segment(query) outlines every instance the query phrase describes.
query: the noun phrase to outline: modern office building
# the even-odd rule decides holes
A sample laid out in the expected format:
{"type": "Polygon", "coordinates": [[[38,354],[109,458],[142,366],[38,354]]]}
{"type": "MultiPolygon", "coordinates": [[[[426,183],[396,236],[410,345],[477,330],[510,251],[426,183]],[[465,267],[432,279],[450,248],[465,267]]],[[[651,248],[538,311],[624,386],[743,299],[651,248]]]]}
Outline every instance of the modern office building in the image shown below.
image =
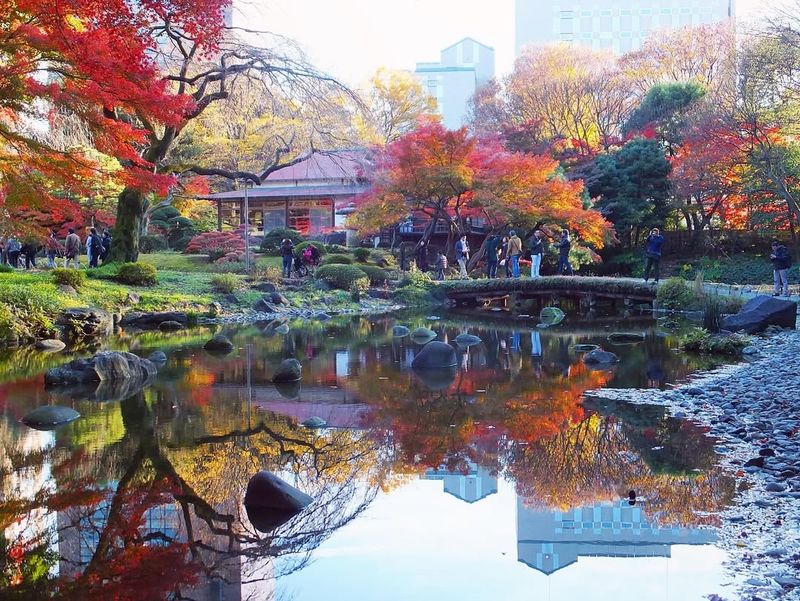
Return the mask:
{"type": "Polygon", "coordinates": [[[527,507],[522,498],[517,498],[517,510],[518,561],[548,575],[577,562],[580,556],[591,557],[671,557],[671,545],[690,545],[709,544],[717,538],[712,530],[662,525],[656,523],[638,506],[630,506],[626,500],[614,503],[601,503],[591,506],[576,508],[567,511],[537,510],[527,507]]]}
{"type": "Polygon", "coordinates": [[[468,503],[474,503],[492,494],[497,493],[498,487],[496,478],[491,475],[489,471],[472,463],[470,470],[466,473],[449,471],[444,469],[430,469],[420,478],[426,480],[443,480],[444,491],[468,503]]]}
{"type": "Polygon", "coordinates": [[[524,47],[550,44],[559,42],[584,45],[598,50],[607,49],[619,54],[638,49],[651,32],[662,29],[669,29],[721,22],[734,17],[734,0],[580,0],[569,2],[562,0],[515,0],[516,56],[520,54],[524,47]]]}
{"type": "Polygon", "coordinates": [[[441,51],[439,63],[417,63],[415,73],[423,88],[437,103],[437,108],[444,125],[450,129],[456,129],[464,125],[467,114],[468,103],[478,88],[491,80],[495,73],[495,58],[493,49],[471,38],[465,38],[441,51]]]}

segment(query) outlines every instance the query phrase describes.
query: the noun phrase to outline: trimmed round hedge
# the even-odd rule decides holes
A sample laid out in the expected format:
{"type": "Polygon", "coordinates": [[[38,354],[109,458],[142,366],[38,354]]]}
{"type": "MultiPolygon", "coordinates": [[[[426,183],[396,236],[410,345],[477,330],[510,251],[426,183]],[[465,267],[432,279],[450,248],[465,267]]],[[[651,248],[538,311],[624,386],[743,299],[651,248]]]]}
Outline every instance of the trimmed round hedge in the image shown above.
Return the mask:
{"type": "Polygon", "coordinates": [[[358,268],[366,274],[369,279],[371,285],[377,286],[378,285],[383,285],[389,279],[389,275],[386,270],[376,266],[366,265],[358,265],[358,268]]]}
{"type": "Polygon", "coordinates": [[[322,261],[322,265],[340,264],[345,265],[349,265],[353,263],[352,257],[342,254],[332,254],[325,257],[322,261]]]}
{"type": "Polygon", "coordinates": [[[154,265],[143,263],[123,263],[118,269],[114,279],[125,284],[137,286],[154,286],[157,282],[157,271],[154,265]]]}
{"type": "Polygon", "coordinates": [[[352,265],[338,264],[330,264],[319,267],[316,271],[315,277],[325,282],[333,288],[341,290],[350,291],[354,283],[360,280],[368,282],[368,276],[358,267],[352,265]]]}

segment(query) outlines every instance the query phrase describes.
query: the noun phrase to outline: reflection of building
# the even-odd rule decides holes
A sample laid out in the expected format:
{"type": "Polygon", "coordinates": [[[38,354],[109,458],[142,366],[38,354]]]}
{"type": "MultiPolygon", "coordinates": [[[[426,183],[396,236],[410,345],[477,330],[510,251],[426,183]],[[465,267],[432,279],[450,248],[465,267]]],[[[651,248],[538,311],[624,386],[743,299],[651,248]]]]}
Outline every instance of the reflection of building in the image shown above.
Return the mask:
{"type": "Polygon", "coordinates": [[[415,73],[423,88],[437,103],[437,108],[446,127],[455,130],[465,124],[468,103],[478,88],[488,82],[494,75],[495,66],[493,49],[470,38],[466,38],[441,51],[439,63],[417,63],[415,73]]]}
{"type": "Polygon", "coordinates": [[[547,575],[578,561],[579,556],[606,557],[670,557],[670,547],[675,544],[690,545],[711,543],[716,538],[713,532],[708,530],[674,527],[662,527],[650,521],[640,507],[628,505],[627,500],[616,503],[604,503],[570,510],[565,512],[529,509],[518,497],[517,513],[518,560],[547,575]]]}
{"type": "Polygon", "coordinates": [[[558,42],[583,45],[596,49],[606,49],[621,53],[638,49],[652,31],[720,22],[733,17],[734,11],[734,0],[579,0],[575,2],[565,2],[561,0],[516,0],[515,17],[516,40],[515,47],[518,56],[525,45],[542,45],[558,42]]]}
{"type": "MultiPolygon", "coordinates": [[[[248,192],[249,218],[250,228],[263,233],[279,227],[288,227],[308,236],[324,233],[339,225],[336,221],[336,209],[345,207],[368,188],[363,178],[362,169],[365,151],[354,150],[318,153],[296,164],[271,173],[260,186],[250,188],[248,192]]],[[[218,226],[220,230],[223,224],[234,227],[244,223],[244,189],[209,195],[208,199],[216,202],[218,210],[218,226]]]]}
{"type": "Polygon", "coordinates": [[[497,492],[497,479],[490,474],[485,468],[473,465],[467,473],[446,471],[442,469],[437,470],[429,469],[421,478],[427,480],[442,480],[444,484],[444,491],[468,503],[473,503],[497,492]]]}

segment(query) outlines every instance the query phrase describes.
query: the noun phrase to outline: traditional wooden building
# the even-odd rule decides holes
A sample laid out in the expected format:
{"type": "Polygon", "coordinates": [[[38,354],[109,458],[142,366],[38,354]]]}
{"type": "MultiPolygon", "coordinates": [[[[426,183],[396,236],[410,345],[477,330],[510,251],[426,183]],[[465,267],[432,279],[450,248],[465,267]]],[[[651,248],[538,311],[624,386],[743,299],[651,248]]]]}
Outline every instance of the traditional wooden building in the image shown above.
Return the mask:
{"type": "MultiPolygon", "coordinates": [[[[344,150],[313,154],[308,158],[291,166],[275,171],[265,178],[262,184],[248,189],[249,221],[254,234],[262,234],[279,227],[287,227],[296,230],[305,236],[317,236],[343,227],[345,209],[361,194],[368,190],[369,185],[364,176],[367,164],[367,150],[344,150]]],[[[218,229],[222,230],[224,226],[237,227],[244,222],[245,191],[242,189],[217,193],[206,197],[217,204],[218,229]]]]}

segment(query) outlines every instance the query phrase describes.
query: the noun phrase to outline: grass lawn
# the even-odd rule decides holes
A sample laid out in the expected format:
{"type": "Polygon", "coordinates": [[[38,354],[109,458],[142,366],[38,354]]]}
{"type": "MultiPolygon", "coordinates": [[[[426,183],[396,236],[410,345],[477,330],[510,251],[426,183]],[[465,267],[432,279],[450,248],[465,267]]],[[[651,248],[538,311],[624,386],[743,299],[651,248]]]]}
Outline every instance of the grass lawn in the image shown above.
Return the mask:
{"type": "MultiPolygon", "coordinates": [[[[243,264],[235,264],[221,265],[210,263],[206,255],[189,255],[176,252],[160,252],[162,253],[143,254],[139,255],[139,261],[154,265],[159,272],[168,271],[203,273],[218,273],[226,271],[236,272],[245,270],[243,264]]],[[[280,257],[255,254],[251,255],[256,268],[276,267],[280,270],[281,264],[280,257]]]]}

